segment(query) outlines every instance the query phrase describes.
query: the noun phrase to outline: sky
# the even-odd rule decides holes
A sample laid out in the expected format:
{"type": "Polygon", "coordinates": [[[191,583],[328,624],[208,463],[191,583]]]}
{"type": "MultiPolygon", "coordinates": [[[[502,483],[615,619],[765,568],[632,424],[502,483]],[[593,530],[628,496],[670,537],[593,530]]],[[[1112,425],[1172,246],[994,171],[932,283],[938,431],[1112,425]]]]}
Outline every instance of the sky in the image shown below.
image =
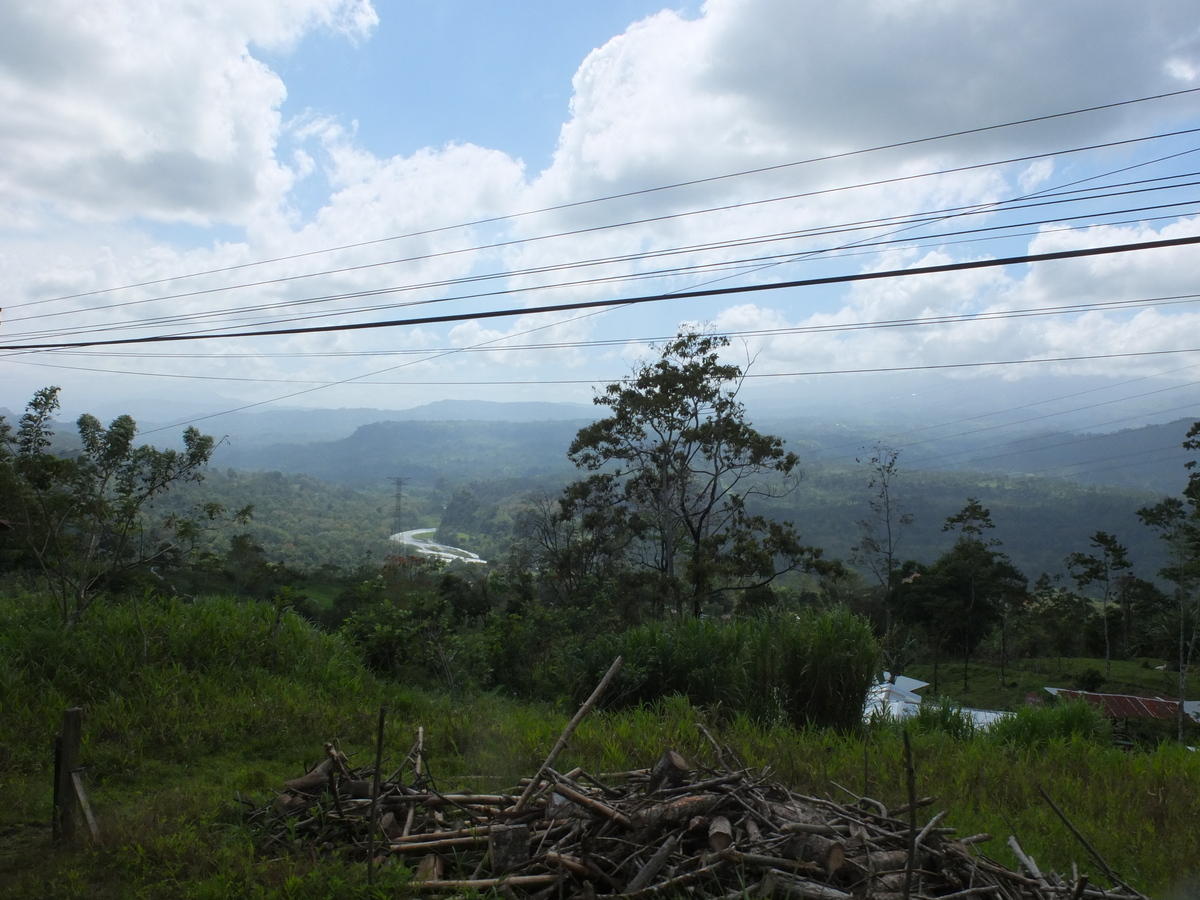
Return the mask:
{"type": "Polygon", "coordinates": [[[710,328],[730,336],[729,358],[748,367],[747,402],[800,416],[1006,421],[1106,430],[1190,416],[1200,407],[1200,246],[1185,242],[1200,233],[1200,7],[1192,0],[843,0],[719,0],[670,6],[636,0],[419,0],[206,0],[205,4],[137,0],[11,0],[0,10],[0,406],[19,411],[39,386],[61,385],[64,414],[130,412],[169,424],[246,407],[409,407],[444,399],[589,401],[599,385],[623,376],[680,328],[710,328]],[[1125,251],[1025,263],[1024,256],[1128,246],[1125,251]]]}

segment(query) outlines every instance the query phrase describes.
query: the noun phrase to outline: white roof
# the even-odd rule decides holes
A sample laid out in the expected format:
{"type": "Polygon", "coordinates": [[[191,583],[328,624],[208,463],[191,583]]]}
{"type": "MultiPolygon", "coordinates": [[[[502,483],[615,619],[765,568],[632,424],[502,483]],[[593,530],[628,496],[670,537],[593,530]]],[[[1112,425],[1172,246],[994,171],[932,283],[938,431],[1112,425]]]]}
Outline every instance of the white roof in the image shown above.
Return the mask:
{"type": "Polygon", "coordinates": [[[868,691],[864,712],[864,719],[870,719],[873,715],[885,714],[894,719],[901,719],[914,715],[922,699],[914,693],[904,690],[893,684],[885,683],[877,684],[868,691]]]}
{"type": "Polygon", "coordinates": [[[902,675],[897,675],[893,678],[889,672],[883,671],[883,681],[894,685],[904,691],[913,693],[929,685],[929,683],[902,675]]]}
{"type": "MultiPolygon", "coordinates": [[[[927,686],[928,683],[903,676],[896,676],[895,683],[889,681],[889,673],[883,672],[884,681],[876,684],[869,690],[864,708],[864,720],[868,720],[877,715],[885,715],[894,720],[901,720],[916,714],[923,698],[914,691],[927,686]]],[[[1000,711],[963,708],[962,712],[970,717],[977,727],[986,728],[999,719],[1013,714],[1000,711]]]]}

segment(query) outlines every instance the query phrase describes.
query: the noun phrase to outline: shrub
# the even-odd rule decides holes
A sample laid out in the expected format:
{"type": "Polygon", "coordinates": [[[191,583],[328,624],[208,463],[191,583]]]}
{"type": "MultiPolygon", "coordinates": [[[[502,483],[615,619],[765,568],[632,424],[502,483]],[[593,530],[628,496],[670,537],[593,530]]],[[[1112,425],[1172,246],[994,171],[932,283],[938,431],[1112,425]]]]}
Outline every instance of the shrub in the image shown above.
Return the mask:
{"type": "Polygon", "coordinates": [[[1079,674],[1076,681],[1076,685],[1079,690],[1090,692],[1097,692],[1105,682],[1105,677],[1099,670],[1093,667],[1089,667],[1079,674]]]}

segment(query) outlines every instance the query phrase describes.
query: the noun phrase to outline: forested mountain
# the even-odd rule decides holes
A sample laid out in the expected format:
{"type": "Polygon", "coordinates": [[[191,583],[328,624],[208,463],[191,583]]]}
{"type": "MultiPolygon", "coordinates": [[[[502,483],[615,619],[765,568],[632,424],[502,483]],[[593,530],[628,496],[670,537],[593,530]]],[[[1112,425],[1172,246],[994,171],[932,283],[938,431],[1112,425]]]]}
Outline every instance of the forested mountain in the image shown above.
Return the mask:
{"type": "MultiPolygon", "coordinates": [[[[278,411],[252,423],[228,422],[230,438],[217,452],[216,461],[223,466],[309,474],[326,480],[357,485],[382,483],[397,475],[430,485],[442,477],[455,481],[570,473],[565,451],[578,429],[592,419],[588,407],[580,404],[498,403],[447,401],[398,412],[372,410],[278,411]],[[386,416],[352,426],[348,424],[371,414],[386,416]],[[333,440],[321,436],[339,428],[345,433],[333,440]],[[288,440],[269,440],[286,432],[288,440]]],[[[1180,445],[1192,419],[1105,433],[997,428],[902,432],[793,417],[774,416],[754,423],[763,431],[783,437],[808,470],[851,466],[863,448],[881,440],[901,450],[904,468],[911,471],[965,471],[1032,475],[1093,485],[1112,485],[1172,494],[1181,488],[1187,455],[1180,445]]]]}
{"type": "MultiPolygon", "coordinates": [[[[472,495],[470,521],[446,523],[445,532],[475,535],[465,544],[492,557],[512,541],[512,513],[531,491],[555,492],[577,474],[565,454],[583,420],[570,421],[391,421],[362,426],[346,439],[307,444],[283,444],[257,449],[222,448],[216,452],[219,466],[282,472],[300,503],[298,475],[348,487],[372,499],[364,507],[377,513],[376,529],[387,529],[395,512],[390,479],[400,475],[404,482],[404,523],[409,527],[436,524],[457,491],[472,495]]],[[[1119,536],[1128,546],[1140,573],[1148,577],[1164,563],[1159,540],[1136,520],[1135,511],[1167,494],[1176,493],[1184,482],[1183,450],[1178,448],[1189,421],[1101,436],[1066,436],[1079,442],[1052,446],[1047,435],[1038,451],[1062,461],[1073,454],[1079,470],[1100,479],[1105,458],[1137,453],[1151,462],[1110,472],[1115,485],[1015,473],[1019,460],[1033,461],[1034,455],[1004,457],[989,474],[970,469],[926,470],[936,453],[924,447],[901,451],[898,497],[915,519],[900,548],[903,557],[932,560],[953,543],[940,527],[971,496],[992,509],[997,535],[1015,564],[1032,576],[1062,571],[1063,558],[1087,545],[1087,537],[1099,529],[1119,536]]],[[[773,423],[801,457],[805,475],[796,491],[764,510],[771,516],[793,521],[808,541],[835,557],[847,559],[860,536],[857,522],[868,515],[868,476],[852,459],[871,436],[844,429],[789,435],[799,424],[773,423]],[[834,463],[810,463],[811,458],[831,455],[827,448],[841,454],[834,463]]],[[[259,508],[256,528],[267,541],[273,525],[267,510],[259,508]]],[[[983,457],[985,448],[971,450],[983,457]]]]}
{"type": "Polygon", "coordinates": [[[583,420],[527,422],[497,421],[390,421],[361,426],[351,436],[340,440],[307,444],[280,444],[258,448],[220,447],[215,458],[221,466],[308,474],[325,480],[358,486],[379,485],[398,475],[415,485],[431,486],[441,479],[458,482],[516,477],[568,476],[573,470],[565,452],[583,420]]]}
{"type": "MultiPolygon", "coordinates": [[[[277,411],[256,419],[254,440],[230,439],[214,456],[214,472],[202,489],[231,508],[253,501],[258,509],[251,530],[271,557],[300,565],[332,560],[344,566],[368,549],[387,550],[382,540],[394,523],[393,477],[405,478],[404,526],[437,526],[455,495],[463,491],[475,499],[459,498],[473,509],[470,521],[445,523],[445,532],[473,535],[475,547],[492,556],[512,543],[513,511],[533,492],[555,493],[577,474],[565,453],[590,408],[571,404],[445,403],[396,412],[373,410],[277,411]],[[334,440],[312,439],[326,429],[347,428],[356,418],[380,414],[412,417],[357,425],[350,435],[334,440]],[[307,420],[312,426],[307,439],[259,445],[266,434],[299,433],[307,420]]],[[[911,436],[895,435],[900,450],[898,496],[915,519],[900,550],[905,557],[932,560],[952,542],[940,531],[943,521],[973,495],[992,510],[997,535],[1015,563],[1030,575],[1061,571],[1064,556],[1081,548],[1096,529],[1111,532],[1127,543],[1139,572],[1148,577],[1163,563],[1160,542],[1136,520],[1135,510],[1164,496],[1177,494],[1185,480],[1183,438],[1191,419],[1105,434],[992,430],[917,442],[911,436]]],[[[806,540],[845,560],[860,537],[856,523],[868,514],[867,474],[853,460],[879,436],[866,429],[778,416],[759,423],[762,430],[781,435],[800,456],[804,476],[797,490],[763,512],[794,522],[806,540]]],[[[63,422],[58,436],[73,440],[73,428],[63,422]]]]}

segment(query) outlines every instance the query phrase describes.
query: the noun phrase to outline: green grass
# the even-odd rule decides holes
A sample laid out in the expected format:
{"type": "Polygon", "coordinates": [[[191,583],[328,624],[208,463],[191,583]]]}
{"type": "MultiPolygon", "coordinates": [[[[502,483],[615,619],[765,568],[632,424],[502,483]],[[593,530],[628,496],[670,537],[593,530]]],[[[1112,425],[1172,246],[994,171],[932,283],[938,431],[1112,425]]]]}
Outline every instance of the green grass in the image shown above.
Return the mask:
{"type": "MultiPolygon", "coordinates": [[[[1034,660],[1021,660],[1006,666],[1004,681],[1000,677],[1000,669],[996,665],[971,663],[969,675],[969,690],[963,691],[963,662],[959,659],[940,663],[937,695],[950,697],[964,706],[982,709],[1014,710],[1024,706],[1028,693],[1044,699],[1048,698],[1045,687],[1077,688],[1081,675],[1090,668],[1104,674],[1104,659],[1082,658],[1045,658],[1034,660]]],[[[1112,660],[1111,674],[1098,689],[1103,692],[1176,698],[1178,690],[1178,673],[1156,670],[1163,660],[1139,659],[1133,660],[1112,660]]],[[[905,668],[905,674],[924,681],[933,682],[933,666],[929,664],[913,664],[905,668]]],[[[1188,700],[1200,699],[1200,678],[1189,676],[1188,700]]],[[[933,696],[932,686],[922,692],[933,696]]]]}
{"type": "MultiPolygon", "coordinates": [[[[319,757],[324,740],[337,740],[357,765],[370,760],[377,707],[387,704],[386,746],[393,761],[407,753],[419,725],[426,729],[429,767],[443,785],[453,786],[466,775],[487,775],[489,786],[510,786],[537,766],[574,710],[522,704],[494,695],[451,696],[422,692],[370,675],[348,645],[288,615],[276,634],[272,605],[219,600],[188,604],[170,601],[100,608],[74,631],[63,632],[39,611],[37,596],[0,596],[0,896],[19,898],[355,898],[404,896],[405,872],[389,874],[372,891],[361,866],[297,856],[263,856],[235,813],[238,796],[266,804],[277,787],[319,757]],[[60,849],[50,843],[51,742],[64,706],[83,705],[85,780],[104,835],[98,846],[60,849]]],[[[1096,868],[1036,791],[1041,783],[1112,865],[1133,883],[1159,897],[1200,874],[1196,821],[1200,821],[1200,755],[1168,743],[1149,752],[1123,752],[1102,741],[1053,733],[1030,740],[997,740],[929,727],[913,734],[919,792],[940,797],[930,814],[944,808],[960,833],[990,832],[986,853],[1013,865],[1004,838],[1013,831],[1044,868],[1069,871],[1073,861],[1092,874],[1096,868]]],[[[849,733],[771,725],[724,704],[702,710],[677,697],[616,712],[592,714],[580,728],[559,765],[609,771],[650,765],[667,745],[700,763],[714,763],[713,751],[696,726],[703,723],[746,765],[769,767],[775,777],[808,794],[844,796],[835,783],[895,805],[905,797],[902,740],[892,726],[849,733]]]]}

